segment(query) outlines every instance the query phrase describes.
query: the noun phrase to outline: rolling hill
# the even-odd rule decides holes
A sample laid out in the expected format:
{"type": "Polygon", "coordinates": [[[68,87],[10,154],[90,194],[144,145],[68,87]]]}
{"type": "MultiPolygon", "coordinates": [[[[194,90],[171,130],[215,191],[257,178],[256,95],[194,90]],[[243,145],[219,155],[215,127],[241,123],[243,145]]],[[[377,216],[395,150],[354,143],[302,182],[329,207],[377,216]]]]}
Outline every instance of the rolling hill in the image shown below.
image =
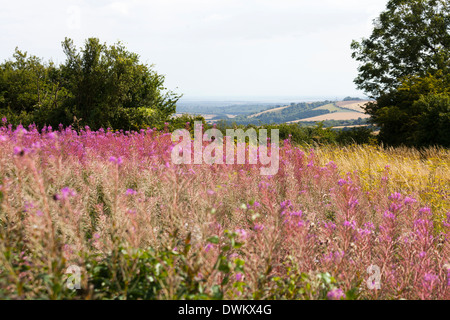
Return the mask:
{"type": "Polygon", "coordinates": [[[341,121],[365,119],[370,117],[364,113],[363,106],[370,101],[366,100],[327,101],[292,103],[288,105],[281,105],[235,104],[227,106],[217,106],[215,107],[206,105],[198,106],[185,106],[180,108],[180,110],[189,113],[194,113],[203,115],[208,123],[213,123],[219,121],[223,121],[240,125],[258,125],[262,123],[266,124],[297,123],[312,123],[322,121],[341,121]]]}

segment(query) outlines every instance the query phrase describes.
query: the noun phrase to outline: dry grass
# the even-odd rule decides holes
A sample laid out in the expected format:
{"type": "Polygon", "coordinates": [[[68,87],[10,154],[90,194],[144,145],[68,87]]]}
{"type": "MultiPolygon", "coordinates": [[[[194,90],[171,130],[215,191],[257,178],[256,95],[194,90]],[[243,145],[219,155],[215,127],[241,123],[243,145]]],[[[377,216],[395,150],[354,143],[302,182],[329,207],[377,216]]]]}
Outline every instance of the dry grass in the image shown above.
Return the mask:
{"type": "Polygon", "coordinates": [[[296,123],[304,121],[316,121],[335,120],[355,120],[361,118],[365,119],[370,117],[369,115],[358,112],[333,112],[335,113],[331,113],[317,116],[288,122],[289,123],[296,123]]]}
{"type": "Polygon", "coordinates": [[[318,107],[312,110],[329,110],[331,112],[350,112],[350,110],[343,109],[339,107],[337,107],[335,103],[331,103],[323,106],[318,107]]]}
{"type": "Polygon", "coordinates": [[[362,108],[370,101],[340,101],[335,104],[339,107],[341,107],[346,109],[350,109],[355,111],[364,113],[364,109],[362,108]]]}
{"type": "Polygon", "coordinates": [[[291,106],[282,106],[284,107],[280,107],[271,109],[254,114],[248,116],[248,118],[251,118],[259,116],[263,114],[275,112],[280,111],[289,107],[291,106]]]}
{"type": "Polygon", "coordinates": [[[389,187],[390,191],[417,195],[427,205],[431,207],[442,216],[450,209],[450,150],[441,148],[430,148],[423,151],[405,147],[385,149],[377,146],[354,146],[345,147],[321,147],[316,150],[319,159],[322,164],[332,161],[336,162],[341,174],[357,171],[366,190],[370,190],[378,186],[387,165],[390,174],[389,187]]]}

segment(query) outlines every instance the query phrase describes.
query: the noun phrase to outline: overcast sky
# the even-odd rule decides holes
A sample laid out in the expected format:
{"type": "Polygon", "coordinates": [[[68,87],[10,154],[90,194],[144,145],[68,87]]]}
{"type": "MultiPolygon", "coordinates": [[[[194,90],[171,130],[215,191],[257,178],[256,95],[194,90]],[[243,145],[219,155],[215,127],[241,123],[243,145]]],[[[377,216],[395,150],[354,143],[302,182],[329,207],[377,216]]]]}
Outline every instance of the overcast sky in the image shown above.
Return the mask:
{"type": "Polygon", "coordinates": [[[385,7],[387,0],[174,0],[84,1],[80,0],[60,1],[53,0],[27,1],[1,1],[0,22],[0,60],[4,61],[12,56],[15,47],[34,55],[60,63],[65,59],[60,45],[66,36],[72,38],[79,48],[87,37],[98,37],[103,42],[110,44],[121,40],[129,50],[139,54],[143,63],[153,64],[157,72],[165,75],[167,88],[183,94],[185,99],[208,98],[224,99],[243,98],[251,100],[278,97],[343,97],[349,95],[364,95],[356,90],[353,80],[357,74],[357,63],[351,59],[350,42],[370,35],[373,21],[385,7]]]}

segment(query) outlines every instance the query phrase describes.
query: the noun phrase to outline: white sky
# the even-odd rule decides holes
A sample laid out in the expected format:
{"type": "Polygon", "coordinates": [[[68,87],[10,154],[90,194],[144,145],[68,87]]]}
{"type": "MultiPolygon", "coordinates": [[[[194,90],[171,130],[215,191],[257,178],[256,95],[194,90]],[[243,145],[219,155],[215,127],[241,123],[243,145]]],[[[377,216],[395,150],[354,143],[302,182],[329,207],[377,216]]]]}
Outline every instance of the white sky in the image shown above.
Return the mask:
{"type": "Polygon", "coordinates": [[[66,36],[73,39],[79,48],[87,37],[97,37],[108,45],[121,40],[129,50],[139,54],[142,62],[155,65],[155,70],[166,76],[166,87],[178,93],[183,93],[185,98],[239,98],[302,97],[343,97],[349,95],[364,95],[356,90],[353,80],[357,74],[357,63],[351,58],[350,41],[370,36],[373,20],[384,10],[387,0],[159,0],[99,1],[68,0],[12,1],[0,0],[0,61],[11,58],[15,47],[34,55],[60,63],[64,61],[61,43],[66,36]]]}

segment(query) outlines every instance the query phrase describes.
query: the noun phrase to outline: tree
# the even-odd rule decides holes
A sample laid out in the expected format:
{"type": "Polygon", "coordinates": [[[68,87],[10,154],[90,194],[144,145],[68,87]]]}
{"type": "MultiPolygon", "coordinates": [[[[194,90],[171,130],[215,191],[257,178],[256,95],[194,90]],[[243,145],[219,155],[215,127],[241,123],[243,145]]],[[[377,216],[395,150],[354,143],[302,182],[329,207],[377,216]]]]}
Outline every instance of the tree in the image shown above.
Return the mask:
{"type": "Polygon", "coordinates": [[[165,122],[169,120],[176,110],[176,103],[181,96],[167,90],[164,86],[165,77],[154,71],[152,66],[140,63],[138,55],[128,51],[120,42],[110,46],[103,44],[96,38],[87,39],[84,47],[78,52],[71,39],[66,38],[62,45],[67,60],[61,65],[57,66],[53,62],[45,63],[41,59],[16,49],[13,58],[0,65],[0,116],[8,118],[9,123],[26,125],[34,123],[39,126],[48,125],[57,126],[61,124],[68,126],[76,120],[78,125],[87,125],[94,129],[109,127],[119,129],[138,129],[148,127],[163,127],[165,122]]]}
{"type": "Polygon", "coordinates": [[[423,121],[433,119],[438,123],[443,121],[445,123],[445,113],[442,108],[445,108],[442,103],[449,100],[444,98],[450,96],[450,73],[445,78],[441,70],[434,75],[430,74],[424,77],[412,76],[403,78],[402,82],[397,88],[389,93],[379,96],[376,103],[369,103],[365,111],[371,115],[371,121],[381,127],[379,136],[380,140],[390,145],[398,145],[403,144],[413,146],[423,146],[437,144],[448,146],[450,145],[443,142],[439,137],[438,131],[442,132],[438,126],[429,126],[427,130],[423,130],[423,121]],[[419,101],[429,101],[428,106],[425,108],[419,101]],[[435,111],[432,106],[442,109],[440,113],[435,111]],[[433,98],[438,96],[442,99],[439,103],[433,98]],[[441,115],[444,119],[438,119],[441,115]],[[430,138],[425,138],[426,134],[430,138]]]}
{"type": "Polygon", "coordinates": [[[371,121],[381,127],[380,134],[380,139],[386,143],[394,145],[402,144],[419,146],[437,144],[446,144],[445,140],[439,139],[436,133],[437,127],[430,127],[429,137],[424,137],[424,132],[421,128],[423,121],[433,119],[438,122],[447,123],[439,116],[446,117],[446,112],[434,112],[433,107],[444,110],[450,84],[450,3],[446,0],[390,0],[387,5],[387,9],[375,21],[375,25],[371,37],[360,42],[353,41],[351,46],[353,50],[352,57],[361,63],[358,69],[358,75],[355,81],[358,88],[363,90],[377,102],[367,104],[366,113],[371,114],[371,121]]]}
{"type": "Polygon", "coordinates": [[[428,94],[430,95],[423,96],[413,104],[415,108],[423,110],[418,120],[418,126],[415,138],[419,145],[425,145],[438,144],[443,146],[450,147],[450,95],[446,94],[428,94]]]}
{"type": "Polygon", "coordinates": [[[387,10],[381,13],[375,24],[372,34],[369,39],[364,39],[360,42],[353,41],[351,46],[353,50],[352,57],[362,63],[358,69],[359,73],[355,81],[358,88],[363,90],[375,99],[381,95],[397,87],[404,76],[425,76],[429,73],[434,74],[439,70],[444,70],[448,73],[450,66],[450,3],[446,0],[390,0],[387,5],[387,10]]]}
{"type": "Polygon", "coordinates": [[[10,120],[17,123],[22,122],[28,123],[34,121],[35,116],[40,117],[47,113],[52,109],[56,107],[62,102],[64,93],[58,83],[58,68],[51,62],[44,64],[41,59],[35,56],[29,56],[27,52],[23,52],[16,48],[12,59],[0,65],[0,112],[10,120]]]}
{"type": "Polygon", "coordinates": [[[96,38],[90,38],[86,40],[85,47],[78,53],[71,39],[66,38],[62,45],[66,56],[66,62],[61,67],[63,78],[67,81],[65,85],[72,94],[71,99],[67,101],[67,105],[71,107],[74,115],[83,119],[85,123],[93,128],[104,127],[116,127],[136,129],[148,125],[159,124],[167,120],[176,110],[176,104],[180,96],[164,88],[164,76],[159,74],[152,70],[153,66],[149,66],[139,63],[139,56],[127,50],[120,42],[109,47],[102,43],[96,38]]]}

